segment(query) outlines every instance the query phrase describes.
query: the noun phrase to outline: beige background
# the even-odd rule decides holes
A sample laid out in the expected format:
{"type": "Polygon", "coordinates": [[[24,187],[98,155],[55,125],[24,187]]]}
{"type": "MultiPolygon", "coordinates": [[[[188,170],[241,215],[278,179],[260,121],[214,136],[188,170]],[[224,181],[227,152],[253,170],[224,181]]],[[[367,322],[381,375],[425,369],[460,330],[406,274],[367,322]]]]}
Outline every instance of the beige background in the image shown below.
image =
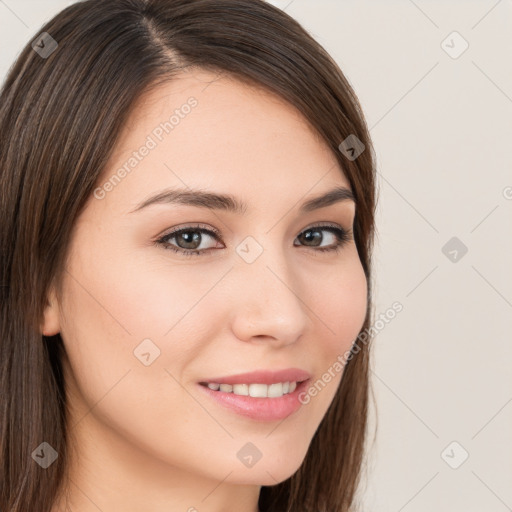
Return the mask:
{"type": "MultiPolygon", "coordinates": [[[[512,4],[511,0],[459,1],[383,1],[273,0],[275,4],[300,21],[337,60],[361,100],[376,149],[379,193],[378,236],[374,258],[375,319],[397,300],[404,309],[385,325],[379,324],[375,344],[372,378],[377,404],[378,429],[375,444],[369,448],[367,478],[360,494],[364,512],[502,512],[512,509],[512,265],[512,4]],[[454,236],[456,245],[443,248],[454,236]],[[462,255],[461,242],[469,251],[462,255]]],[[[71,2],[55,1],[0,0],[0,74],[3,78],[20,48],[37,34],[42,23],[71,2]]],[[[376,416],[372,413],[372,432],[376,416]]]]}

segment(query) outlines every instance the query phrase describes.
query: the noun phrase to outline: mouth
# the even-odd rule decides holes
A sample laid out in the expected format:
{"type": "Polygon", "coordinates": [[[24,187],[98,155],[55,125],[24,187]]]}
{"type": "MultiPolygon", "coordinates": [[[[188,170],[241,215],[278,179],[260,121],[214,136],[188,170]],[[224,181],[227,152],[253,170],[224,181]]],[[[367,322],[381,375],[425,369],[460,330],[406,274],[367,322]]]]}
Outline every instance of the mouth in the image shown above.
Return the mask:
{"type": "MultiPolygon", "coordinates": [[[[300,380],[289,380],[266,383],[251,380],[233,383],[210,381],[202,381],[198,383],[198,388],[207,396],[211,398],[213,403],[230,412],[252,420],[263,422],[271,422],[285,419],[301,409],[303,404],[299,398],[309,384],[311,377],[300,380]]],[[[239,380],[239,376],[234,376],[234,380],[239,380]]]]}

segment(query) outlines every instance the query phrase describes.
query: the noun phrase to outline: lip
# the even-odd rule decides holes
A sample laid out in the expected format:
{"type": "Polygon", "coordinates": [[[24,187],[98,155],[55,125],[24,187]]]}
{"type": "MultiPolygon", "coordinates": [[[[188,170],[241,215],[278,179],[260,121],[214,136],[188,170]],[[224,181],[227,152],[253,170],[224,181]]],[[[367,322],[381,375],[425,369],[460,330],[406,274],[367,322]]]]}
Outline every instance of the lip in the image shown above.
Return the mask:
{"type": "MultiPolygon", "coordinates": [[[[237,395],[230,393],[212,390],[206,386],[199,383],[197,385],[199,389],[213,400],[219,405],[240,415],[256,421],[267,422],[282,420],[298,411],[303,404],[299,400],[299,394],[306,389],[310,382],[310,378],[299,383],[293,392],[280,397],[266,398],[237,395]]],[[[268,371],[266,379],[275,379],[275,376],[268,376],[268,371]]],[[[230,379],[239,379],[240,376],[231,376],[230,379]]],[[[253,374],[243,374],[244,378],[248,375],[255,375],[253,374]]],[[[247,381],[234,383],[247,383],[247,381]]],[[[249,381],[252,383],[258,383],[255,381],[249,381]]],[[[232,383],[230,382],[220,382],[223,383],[232,383]]],[[[282,382],[278,380],[275,382],[282,382]]]]}
{"type": "Polygon", "coordinates": [[[294,381],[298,382],[307,380],[311,378],[311,374],[304,370],[297,368],[287,368],[289,369],[277,370],[258,370],[256,371],[228,376],[204,379],[200,383],[206,384],[210,383],[229,384],[249,384],[253,383],[268,384],[266,385],[283,382],[290,382],[294,381]]]}

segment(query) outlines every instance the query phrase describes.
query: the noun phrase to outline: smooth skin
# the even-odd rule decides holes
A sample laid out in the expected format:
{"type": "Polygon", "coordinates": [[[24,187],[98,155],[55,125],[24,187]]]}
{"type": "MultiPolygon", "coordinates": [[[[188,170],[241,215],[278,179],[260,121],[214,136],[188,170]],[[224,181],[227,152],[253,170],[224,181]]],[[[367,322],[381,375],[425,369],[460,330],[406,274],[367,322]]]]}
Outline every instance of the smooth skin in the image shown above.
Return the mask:
{"type": "Polygon", "coordinates": [[[61,301],[51,287],[41,329],[45,335],[61,334],[67,355],[63,363],[69,408],[68,429],[71,435],[69,504],[55,504],[54,512],[69,510],[76,512],[256,512],[260,486],[278,484],[293,475],[302,463],[313,436],[332,401],[342,376],[342,370],[308,403],[282,421],[255,421],[223,407],[204,393],[197,383],[208,378],[265,369],[301,368],[310,372],[314,383],[352,346],[363,324],[367,305],[367,283],[353,237],[336,251],[322,252],[317,248],[337,245],[337,235],[324,229],[315,234],[319,242],[310,242],[302,233],[322,222],[348,230],[353,227],[355,203],[347,200],[301,215],[300,204],[337,186],[351,187],[334,155],[295,108],[274,94],[225,76],[188,67],[178,77],[143,96],[133,110],[112,157],[98,185],[102,186],[147,140],[148,135],[193,96],[198,104],[118,183],[101,199],[91,196],[75,226],[66,264],[61,301]],[[146,198],[173,186],[234,195],[248,205],[245,214],[181,204],[155,204],[131,213],[146,198]],[[167,245],[186,250],[195,236],[195,248],[203,254],[186,257],[155,242],[173,229],[190,227],[189,239],[178,236],[167,240],[167,245]],[[147,367],[133,353],[144,339],[150,339],[161,352],[147,367]],[[255,240],[264,251],[250,264],[235,250],[248,236],[255,240]],[[253,467],[245,467],[236,454],[249,441],[263,454],[253,467]],[[196,224],[220,231],[219,239],[193,231],[196,224]]]}

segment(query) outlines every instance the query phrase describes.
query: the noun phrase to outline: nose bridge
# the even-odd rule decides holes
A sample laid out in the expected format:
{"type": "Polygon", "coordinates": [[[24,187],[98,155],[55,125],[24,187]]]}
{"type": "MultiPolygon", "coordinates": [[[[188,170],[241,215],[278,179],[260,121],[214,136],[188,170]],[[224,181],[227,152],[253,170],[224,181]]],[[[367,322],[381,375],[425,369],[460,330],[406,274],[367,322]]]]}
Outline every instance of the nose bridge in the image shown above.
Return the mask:
{"type": "Polygon", "coordinates": [[[237,252],[240,257],[235,266],[234,276],[237,281],[237,291],[234,306],[233,328],[240,339],[249,339],[255,336],[269,336],[282,343],[292,343],[302,334],[307,322],[306,308],[296,289],[301,285],[281,244],[270,244],[271,237],[266,237],[265,247],[250,236],[237,247],[237,252]]]}

